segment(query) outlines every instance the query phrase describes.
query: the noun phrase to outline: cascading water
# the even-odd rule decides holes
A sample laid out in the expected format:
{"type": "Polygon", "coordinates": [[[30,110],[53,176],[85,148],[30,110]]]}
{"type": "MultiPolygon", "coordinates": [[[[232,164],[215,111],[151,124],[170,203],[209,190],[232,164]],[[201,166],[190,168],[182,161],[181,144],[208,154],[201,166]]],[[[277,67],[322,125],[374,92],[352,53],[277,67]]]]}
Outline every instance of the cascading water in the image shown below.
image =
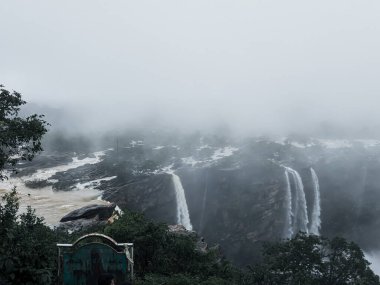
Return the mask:
{"type": "MultiPolygon", "coordinates": [[[[292,177],[294,184],[295,188],[294,192],[295,196],[293,200],[292,207],[293,218],[292,223],[292,229],[293,233],[300,231],[307,233],[309,232],[308,227],[308,223],[309,223],[307,207],[306,199],[305,195],[303,182],[301,177],[297,171],[289,167],[284,167],[287,175],[292,177]]],[[[290,178],[289,183],[290,185],[290,178]]]]}
{"type": "Polygon", "coordinates": [[[314,193],[314,198],[313,209],[311,217],[311,221],[309,229],[309,232],[312,234],[319,235],[320,230],[321,226],[321,221],[320,214],[321,216],[320,195],[320,189],[318,176],[313,168],[310,168],[313,183],[314,193]]]}
{"type": "Polygon", "coordinates": [[[203,194],[203,198],[202,205],[201,215],[200,219],[198,232],[201,233],[202,233],[203,229],[204,219],[204,215],[206,207],[206,203],[208,191],[208,169],[206,173],[205,184],[205,189],[203,194]]]}
{"type": "Polygon", "coordinates": [[[182,225],[188,230],[192,230],[192,225],[190,219],[187,203],[186,199],[185,192],[180,179],[179,176],[173,173],[169,173],[171,174],[176,196],[177,208],[177,223],[182,225]]]}
{"type": "Polygon", "coordinates": [[[290,238],[293,236],[292,219],[293,215],[292,210],[292,196],[290,180],[288,171],[285,171],[286,187],[286,198],[287,209],[285,226],[284,235],[285,238],[290,238]]]}

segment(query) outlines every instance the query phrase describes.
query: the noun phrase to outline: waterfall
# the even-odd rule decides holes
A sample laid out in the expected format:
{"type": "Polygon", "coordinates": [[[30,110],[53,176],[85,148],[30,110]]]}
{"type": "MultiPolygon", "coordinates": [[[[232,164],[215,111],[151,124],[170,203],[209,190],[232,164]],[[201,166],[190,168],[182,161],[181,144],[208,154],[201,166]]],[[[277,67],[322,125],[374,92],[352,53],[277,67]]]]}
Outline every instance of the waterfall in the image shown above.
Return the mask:
{"type": "Polygon", "coordinates": [[[312,177],[314,192],[314,198],[313,209],[311,217],[311,222],[309,230],[311,234],[319,235],[319,233],[321,226],[321,221],[320,214],[321,216],[320,196],[320,189],[318,177],[314,169],[310,168],[311,173],[312,177]]]}
{"type": "Polygon", "coordinates": [[[285,171],[286,187],[286,203],[287,209],[285,226],[285,230],[284,234],[285,238],[290,238],[293,236],[292,219],[293,215],[292,210],[292,197],[290,180],[288,171],[285,171]]]}
{"type": "Polygon", "coordinates": [[[192,230],[192,225],[191,225],[189,213],[186,199],[185,192],[183,187],[179,176],[173,173],[171,173],[176,196],[177,208],[177,223],[182,225],[188,230],[192,230]]]}
{"type": "Polygon", "coordinates": [[[307,205],[306,200],[303,183],[301,177],[297,171],[289,167],[285,167],[287,175],[292,177],[295,189],[294,194],[294,198],[292,202],[292,211],[293,215],[292,228],[293,233],[300,231],[308,233],[308,222],[309,224],[307,205]]]}
{"type": "Polygon", "coordinates": [[[200,220],[199,224],[199,228],[198,232],[201,233],[202,233],[203,229],[204,219],[204,214],[206,207],[206,203],[208,191],[208,171],[207,169],[205,180],[205,189],[203,195],[202,207],[200,220]]]}

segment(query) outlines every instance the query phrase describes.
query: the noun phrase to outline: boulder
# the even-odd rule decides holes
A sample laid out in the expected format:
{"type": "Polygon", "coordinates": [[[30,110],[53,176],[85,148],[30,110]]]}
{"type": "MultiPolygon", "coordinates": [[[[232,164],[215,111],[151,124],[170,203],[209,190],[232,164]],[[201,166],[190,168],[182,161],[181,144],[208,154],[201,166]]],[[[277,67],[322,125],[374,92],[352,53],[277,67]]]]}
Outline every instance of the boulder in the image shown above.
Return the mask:
{"type": "Polygon", "coordinates": [[[64,222],[59,223],[59,224],[58,228],[72,232],[78,231],[82,230],[99,226],[104,226],[109,222],[106,220],[99,220],[98,216],[93,217],[95,218],[89,219],[80,219],[64,222]]]}
{"type": "Polygon", "coordinates": [[[116,205],[114,204],[104,205],[100,205],[92,204],[73,211],[64,216],[60,221],[61,223],[83,219],[87,219],[88,220],[96,218],[96,216],[99,221],[107,221],[112,215],[115,209],[116,205]]]}

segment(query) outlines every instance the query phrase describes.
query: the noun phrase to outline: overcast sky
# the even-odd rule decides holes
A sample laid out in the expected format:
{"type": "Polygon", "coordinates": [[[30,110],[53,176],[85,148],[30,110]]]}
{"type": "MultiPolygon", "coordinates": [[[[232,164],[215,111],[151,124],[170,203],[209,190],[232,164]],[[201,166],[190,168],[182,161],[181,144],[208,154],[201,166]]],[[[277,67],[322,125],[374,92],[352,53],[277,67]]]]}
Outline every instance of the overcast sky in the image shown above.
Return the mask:
{"type": "Polygon", "coordinates": [[[83,122],[104,127],[115,120],[131,126],[142,120],[154,119],[170,126],[185,126],[197,128],[228,122],[233,129],[260,132],[288,132],[314,129],[326,121],[342,126],[372,127],[380,125],[380,0],[320,0],[316,1],[268,0],[231,1],[215,0],[106,1],[0,0],[0,83],[23,93],[25,99],[29,102],[61,107],[79,114],[83,122]]]}

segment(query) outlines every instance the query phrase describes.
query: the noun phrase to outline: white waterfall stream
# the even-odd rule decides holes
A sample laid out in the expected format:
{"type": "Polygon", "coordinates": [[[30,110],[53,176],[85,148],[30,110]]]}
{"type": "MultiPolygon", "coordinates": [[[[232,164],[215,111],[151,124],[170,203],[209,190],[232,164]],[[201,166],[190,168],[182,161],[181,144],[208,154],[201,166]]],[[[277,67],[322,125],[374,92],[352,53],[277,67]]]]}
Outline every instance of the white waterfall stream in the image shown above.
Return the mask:
{"type": "Polygon", "coordinates": [[[313,208],[311,217],[311,221],[309,229],[309,232],[316,235],[319,235],[321,226],[321,221],[320,214],[321,216],[320,193],[320,189],[318,176],[313,168],[310,168],[311,174],[312,175],[314,198],[313,208]]]}
{"type": "Polygon", "coordinates": [[[192,225],[190,219],[187,203],[184,189],[182,185],[182,183],[179,176],[173,173],[169,173],[172,175],[172,179],[175,191],[177,206],[177,223],[182,225],[188,230],[192,230],[192,225]]]}
{"type": "Polygon", "coordinates": [[[286,238],[290,238],[293,236],[292,217],[293,219],[292,206],[292,196],[290,180],[288,171],[285,171],[286,187],[286,195],[285,200],[286,198],[286,209],[287,207],[285,226],[284,237],[286,238]]]}
{"type": "MultiPolygon", "coordinates": [[[[309,233],[308,224],[309,224],[308,213],[306,198],[304,190],[304,186],[301,177],[297,171],[289,167],[284,166],[286,175],[286,177],[290,179],[287,182],[290,187],[287,186],[287,193],[289,188],[291,189],[290,176],[292,179],[292,181],[295,188],[294,191],[294,198],[291,190],[291,202],[292,210],[291,212],[293,215],[291,230],[288,232],[296,233],[300,231],[307,233],[309,233]]],[[[287,215],[289,216],[289,212],[287,215]]],[[[289,207],[289,201],[288,204],[289,207]]]]}

